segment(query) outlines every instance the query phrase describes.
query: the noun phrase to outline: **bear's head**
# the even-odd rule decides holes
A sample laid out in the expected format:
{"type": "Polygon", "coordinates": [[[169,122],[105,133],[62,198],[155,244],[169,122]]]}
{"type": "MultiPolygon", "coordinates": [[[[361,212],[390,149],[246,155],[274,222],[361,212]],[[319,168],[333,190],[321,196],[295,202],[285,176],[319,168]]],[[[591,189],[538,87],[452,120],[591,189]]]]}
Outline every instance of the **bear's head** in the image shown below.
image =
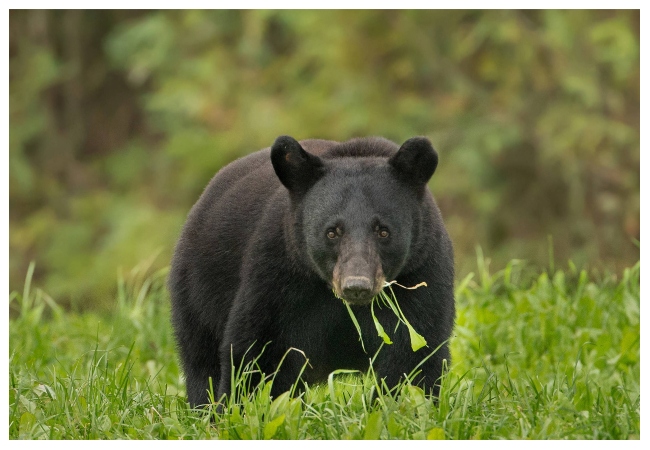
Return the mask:
{"type": "Polygon", "coordinates": [[[337,296],[352,304],[367,304],[381,291],[386,280],[394,280],[409,264],[409,260],[422,248],[425,237],[420,235],[425,214],[423,204],[427,191],[426,184],[437,168],[438,156],[428,139],[421,137],[409,139],[400,147],[386,140],[357,140],[342,144],[329,150],[320,157],[310,154],[294,139],[288,136],[280,136],[271,148],[271,158],[274,169],[280,181],[289,191],[292,206],[291,229],[299,251],[304,253],[314,271],[331,286],[337,296]],[[354,149],[355,142],[364,149],[354,149]]]}

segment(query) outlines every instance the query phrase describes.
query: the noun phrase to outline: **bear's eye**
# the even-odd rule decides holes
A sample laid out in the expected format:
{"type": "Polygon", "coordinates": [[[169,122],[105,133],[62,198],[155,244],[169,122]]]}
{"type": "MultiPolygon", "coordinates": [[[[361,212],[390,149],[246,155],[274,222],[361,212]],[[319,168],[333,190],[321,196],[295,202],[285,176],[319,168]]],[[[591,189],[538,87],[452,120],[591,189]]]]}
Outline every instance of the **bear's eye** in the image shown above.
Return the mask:
{"type": "Polygon", "coordinates": [[[328,229],[326,233],[327,237],[330,239],[335,239],[343,235],[343,230],[340,226],[336,226],[338,227],[328,229]]]}
{"type": "Polygon", "coordinates": [[[390,234],[388,230],[384,228],[380,228],[378,226],[376,230],[378,237],[382,238],[386,238],[389,237],[390,234]]]}

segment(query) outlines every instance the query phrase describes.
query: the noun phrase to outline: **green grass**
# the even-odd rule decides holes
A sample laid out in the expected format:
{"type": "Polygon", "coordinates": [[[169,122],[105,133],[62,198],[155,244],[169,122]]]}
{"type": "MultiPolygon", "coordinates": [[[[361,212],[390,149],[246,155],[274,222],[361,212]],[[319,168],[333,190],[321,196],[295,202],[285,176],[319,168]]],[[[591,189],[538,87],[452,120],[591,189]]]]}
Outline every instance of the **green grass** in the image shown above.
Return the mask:
{"type": "Polygon", "coordinates": [[[595,280],[569,264],[568,270],[530,275],[529,271],[515,260],[497,274],[490,274],[481,256],[477,275],[460,281],[457,288],[458,318],[452,342],[453,364],[443,382],[437,405],[418,388],[405,383],[396,394],[372,397],[377,388],[373,374],[362,376],[344,372],[331,376],[327,383],[309,388],[296,399],[285,394],[271,401],[268,384],[262,384],[252,395],[234,397],[226,414],[218,415],[213,408],[197,412],[188,408],[169,323],[168,299],[164,286],[165,271],[146,276],[146,264],[118,280],[118,293],[113,315],[77,314],[63,311],[49,296],[31,286],[31,269],[23,292],[10,295],[9,438],[44,439],[262,439],[266,438],[299,439],[638,439],[640,435],[640,303],[639,264],[625,271],[619,279],[612,276],[595,280]]]}

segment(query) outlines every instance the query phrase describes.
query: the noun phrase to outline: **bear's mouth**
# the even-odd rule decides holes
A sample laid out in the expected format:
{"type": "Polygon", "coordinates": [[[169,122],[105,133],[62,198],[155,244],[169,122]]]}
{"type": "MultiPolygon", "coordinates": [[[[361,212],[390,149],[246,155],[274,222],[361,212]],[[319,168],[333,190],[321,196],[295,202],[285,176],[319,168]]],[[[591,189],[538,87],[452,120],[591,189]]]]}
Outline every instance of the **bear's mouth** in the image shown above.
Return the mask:
{"type": "Polygon", "coordinates": [[[371,280],[366,277],[346,277],[343,282],[336,276],[332,281],[333,294],[338,298],[351,305],[360,306],[369,305],[384,287],[385,281],[383,276],[380,276],[379,279],[371,280]]]}
{"type": "Polygon", "coordinates": [[[344,302],[350,305],[355,306],[364,306],[368,305],[372,302],[376,295],[376,294],[354,298],[345,298],[335,292],[335,295],[344,302]]]}

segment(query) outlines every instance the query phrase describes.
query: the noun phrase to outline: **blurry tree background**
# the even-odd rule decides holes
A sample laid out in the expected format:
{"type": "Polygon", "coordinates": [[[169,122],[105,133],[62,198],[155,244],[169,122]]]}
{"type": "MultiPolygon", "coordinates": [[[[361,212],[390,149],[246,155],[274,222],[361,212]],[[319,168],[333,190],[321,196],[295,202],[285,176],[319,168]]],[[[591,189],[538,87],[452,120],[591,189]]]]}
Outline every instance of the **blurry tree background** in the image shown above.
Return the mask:
{"type": "Polygon", "coordinates": [[[639,11],[232,11],[35,11],[11,10],[10,15],[10,289],[20,289],[30,260],[36,262],[35,281],[57,300],[79,308],[107,306],[115,290],[116,271],[155,256],[153,268],[166,266],[185,216],[213,174],[230,161],[271,144],[278,135],[343,141],[356,136],[382,135],[400,144],[414,135],[428,135],[439,153],[440,165],[430,184],[455,244],[459,277],[475,266],[475,246],[479,244],[497,269],[514,257],[547,266],[550,234],[558,265],[570,258],[579,266],[617,271],[638,261],[640,115],[639,11]]]}

